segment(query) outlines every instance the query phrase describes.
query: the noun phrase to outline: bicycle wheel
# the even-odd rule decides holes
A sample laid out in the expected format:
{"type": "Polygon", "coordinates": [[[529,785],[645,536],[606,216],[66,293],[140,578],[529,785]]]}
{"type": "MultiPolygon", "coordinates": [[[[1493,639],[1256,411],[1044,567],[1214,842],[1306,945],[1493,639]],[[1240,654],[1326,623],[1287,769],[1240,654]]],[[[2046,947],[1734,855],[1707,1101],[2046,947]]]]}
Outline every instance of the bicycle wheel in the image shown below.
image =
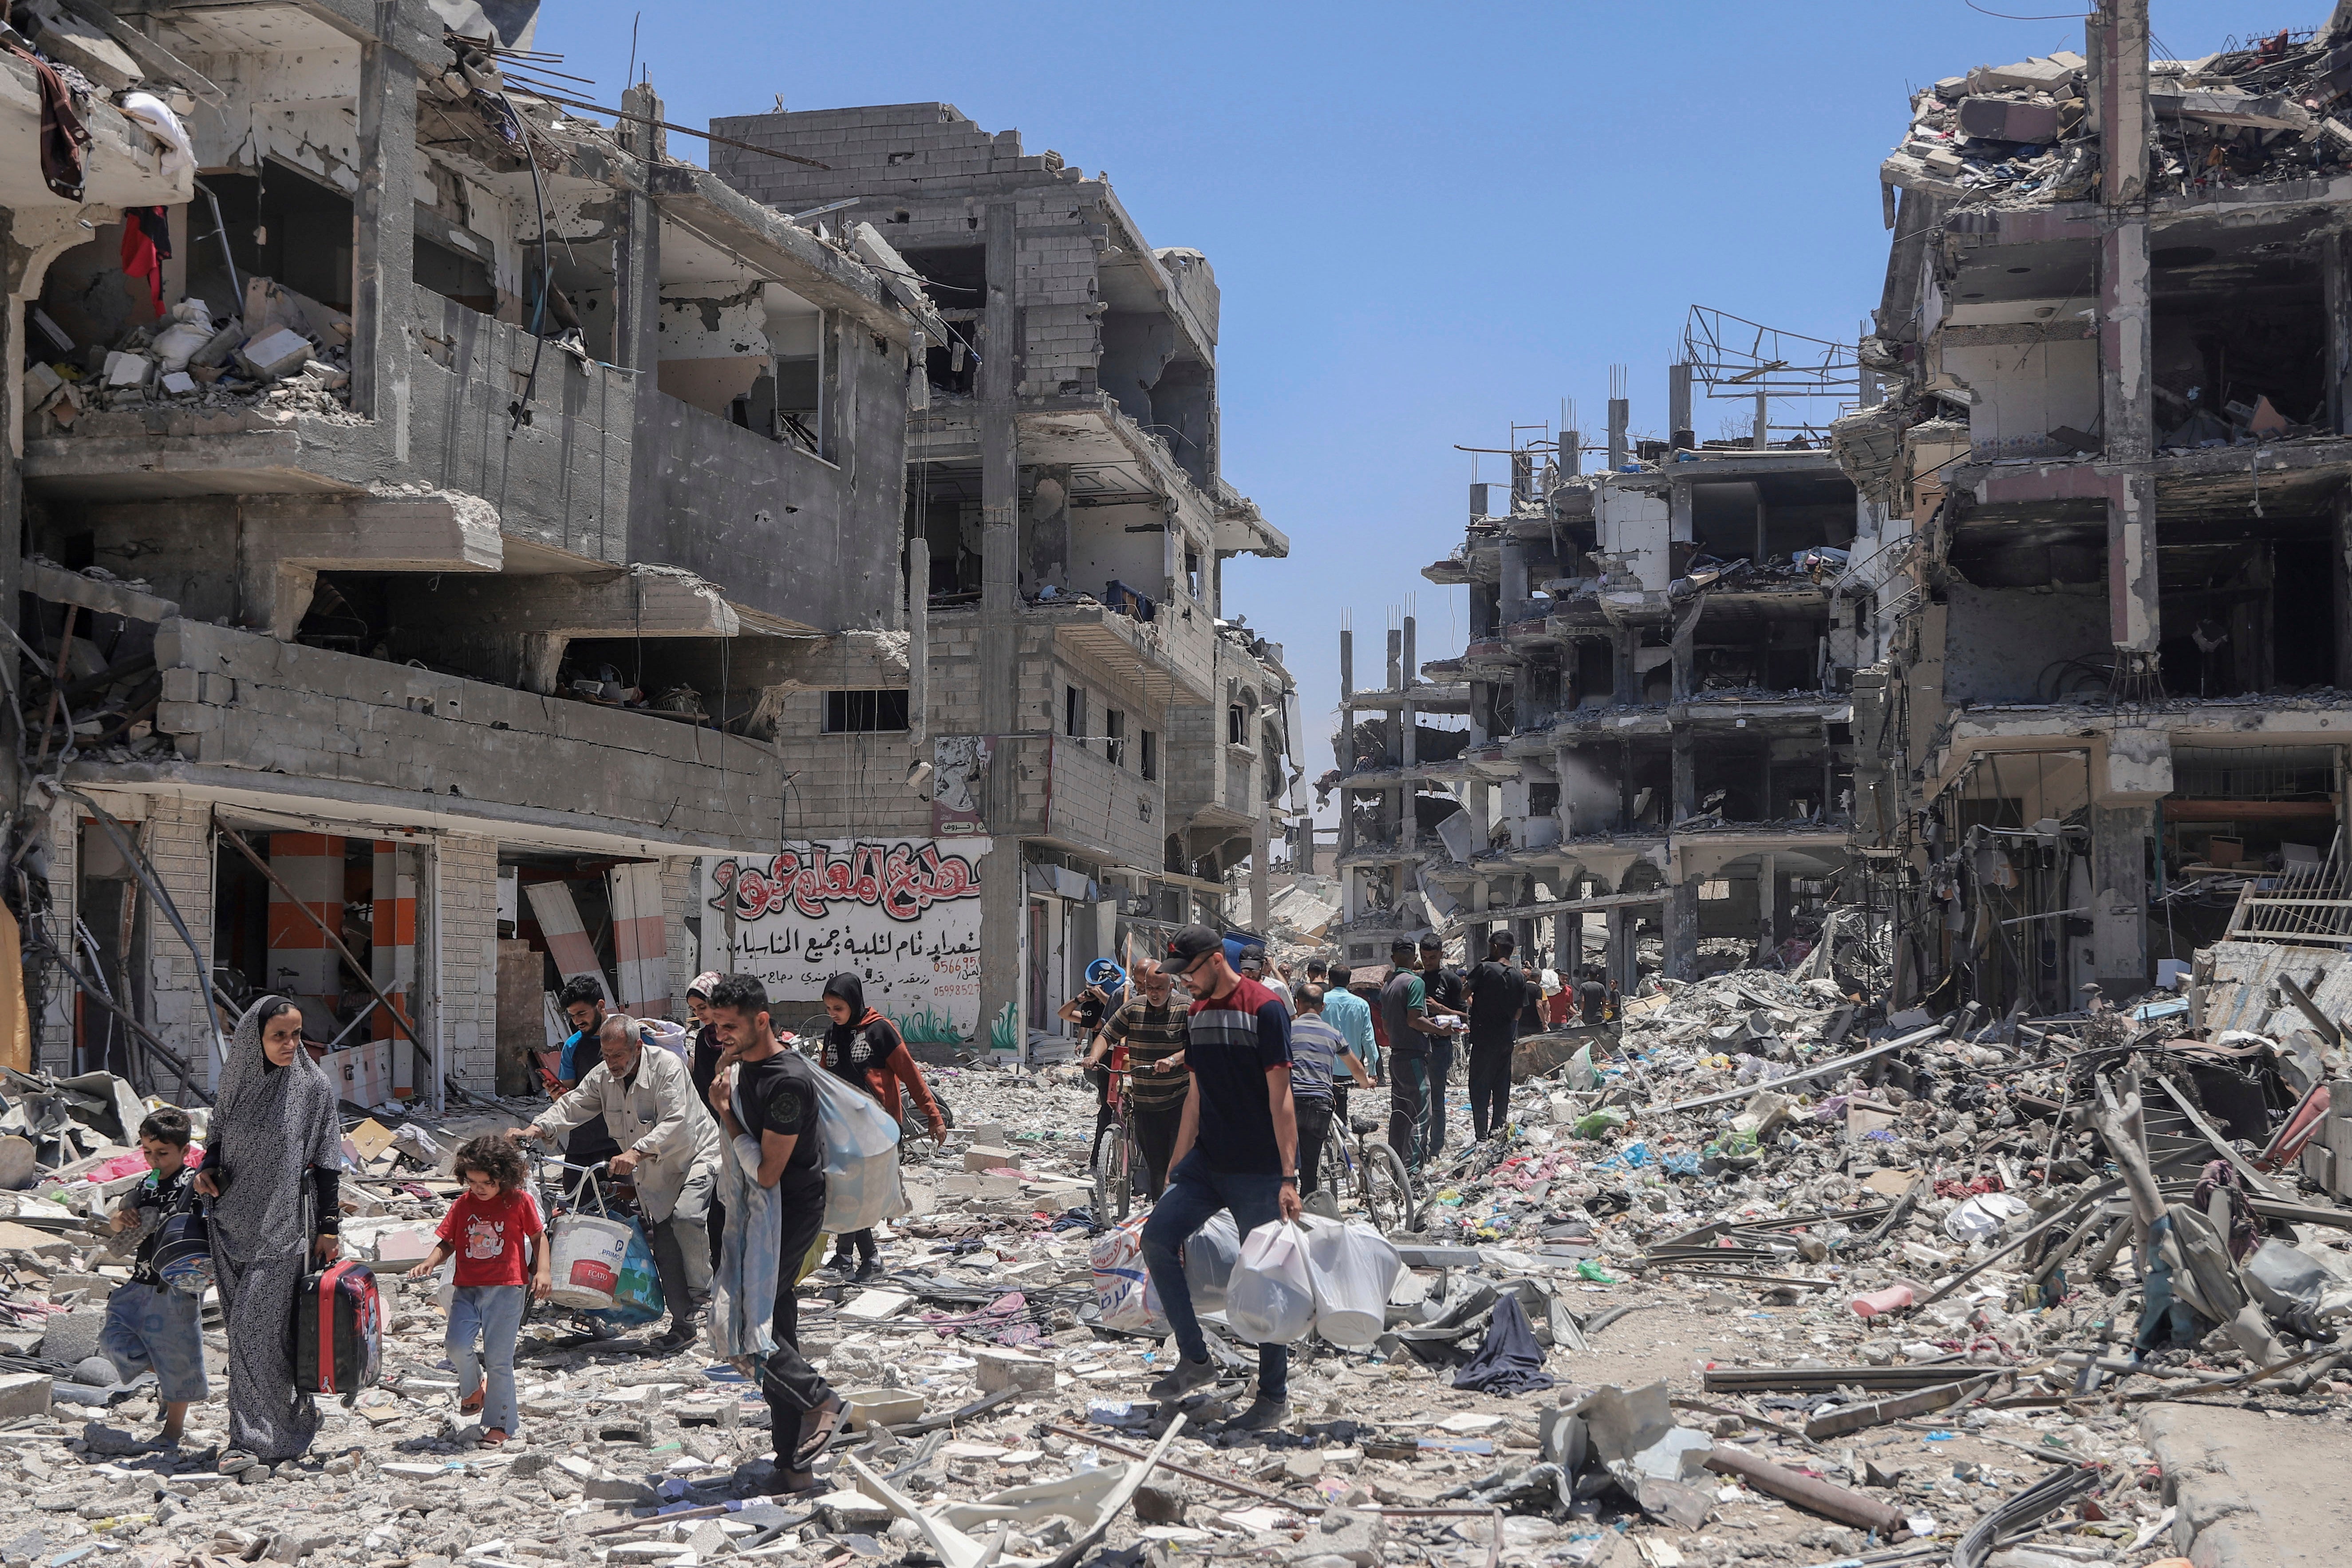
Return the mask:
{"type": "Polygon", "coordinates": [[[1093,1214],[1096,1229],[1107,1229],[1128,1218],[1130,1194],[1125,1158],[1125,1126],[1115,1121],[1097,1134],[1089,1163],[1092,1183],[1093,1214]]]}
{"type": "Polygon", "coordinates": [[[1384,1142],[1368,1140],[1360,1146],[1362,1156],[1362,1189],[1365,1206],[1375,1226],[1385,1234],[1415,1229],[1416,1203],[1410,1178],[1401,1157],[1384,1142]]]}
{"type": "Polygon", "coordinates": [[[1350,1158],[1346,1138],[1336,1130],[1324,1142],[1317,1173],[1317,1191],[1329,1193],[1335,1201],[1344,1199],[1352,1190],[1360,1202],[1362,1195],[1362,1184],[1358,1173],[1361,1168],[1350,1158]]]}

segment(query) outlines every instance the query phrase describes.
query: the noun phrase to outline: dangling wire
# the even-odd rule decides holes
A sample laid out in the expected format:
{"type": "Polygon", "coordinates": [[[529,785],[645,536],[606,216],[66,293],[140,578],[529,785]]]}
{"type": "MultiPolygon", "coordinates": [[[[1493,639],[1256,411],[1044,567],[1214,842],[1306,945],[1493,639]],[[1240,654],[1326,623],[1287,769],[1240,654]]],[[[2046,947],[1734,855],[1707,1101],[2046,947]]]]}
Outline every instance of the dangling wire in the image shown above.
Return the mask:
{"type": "Polygon", "coordinates": [[[551,283],[548,210],[528,128],[502,88],[496,96],[508,118],[530,171],[539,224],[540,286],[532,314],[531,330],[534,339],[534,353],[521,395],[509,405],[510,426],[509,437],[520,427],[531,423],[530,407],[545,342],[541,329],[551,283]]]}

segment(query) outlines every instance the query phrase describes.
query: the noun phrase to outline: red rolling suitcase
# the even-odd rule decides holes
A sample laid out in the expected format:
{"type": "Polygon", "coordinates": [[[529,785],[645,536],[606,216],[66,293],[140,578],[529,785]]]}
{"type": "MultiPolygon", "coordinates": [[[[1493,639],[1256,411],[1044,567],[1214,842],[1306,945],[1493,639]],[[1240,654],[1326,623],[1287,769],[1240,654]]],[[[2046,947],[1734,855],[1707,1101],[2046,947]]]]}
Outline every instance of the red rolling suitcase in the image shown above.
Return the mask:
{"type": "Polygon", "coordinates": [[[292,1364],[297,1388],[305,1393],[346,1395],[376,1384],[381,1373],[383,1319],[381,1300],[373,1271],[362,1263],[341,1259],[307,1277],[297,1297],[292,1327],[292,1364]]]}

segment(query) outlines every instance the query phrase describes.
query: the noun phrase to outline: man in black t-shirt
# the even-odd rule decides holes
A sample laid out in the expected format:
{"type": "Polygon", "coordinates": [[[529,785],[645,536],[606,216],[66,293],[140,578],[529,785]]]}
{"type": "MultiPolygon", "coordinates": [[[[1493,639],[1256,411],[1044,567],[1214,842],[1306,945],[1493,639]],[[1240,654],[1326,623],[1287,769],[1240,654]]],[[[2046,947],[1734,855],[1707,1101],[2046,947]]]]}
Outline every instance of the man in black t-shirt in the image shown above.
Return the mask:
{"type": "Polygon", "coordinates": [[[751,975],[728,974],[713,984],[707,1006],[722,1051],[710,1090],[710,1105],[729,1140],[748,1134],[759,1142],[761,1158],[754,1180],[780,1193],[782,1219],[772,1329],[778,1346],[760,1369],[759,1384],[770,1408],[775,1449],[776,1485],[779,1491],[800,1490],[814,1482],[808,1464],[824,1447],[843,1415],[845,1404],[797,1347],[797,1271],[822,1230],[825,1202],[823,1131],[814,1067],[777,1040],[763,984],[751,975]]]}
{"type": "Polygon", "coordinates": [[[1578,987],[1581,1021],[1588,1027],[1598,1028],[1605,1022],[1609,986],[1602,982],[1596,971],[1587,968],[1578,987]]]}
{"type": "Polygon", "coordinates": [[[1479,1142],[1507,1127],[1511,1060],[1521,1011],[1526,1006],[1528,985],[1521,973],[1511,962],[1517,941],[1510,932],[1502,930],[1490,936],[1487,958],[1470,973],[1465,986],[1468,1017],[1468,1079],[1474,1135],[1479,1142]]]}

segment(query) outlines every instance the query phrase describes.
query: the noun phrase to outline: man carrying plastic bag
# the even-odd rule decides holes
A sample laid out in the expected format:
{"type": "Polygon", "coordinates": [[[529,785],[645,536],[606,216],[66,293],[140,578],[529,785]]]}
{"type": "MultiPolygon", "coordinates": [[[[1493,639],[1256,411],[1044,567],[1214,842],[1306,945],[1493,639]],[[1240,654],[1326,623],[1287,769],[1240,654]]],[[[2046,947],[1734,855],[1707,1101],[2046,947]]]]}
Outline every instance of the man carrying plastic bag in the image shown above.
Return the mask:
{"type": "MultiPolygon", "coordinates": [[[[1165,968],[1185,984],[1194,999],[1188,1017],[1186,1056],[1192,1078],[1173,1149],[1169,1184],[1143,1228],[1144,1259],[1181,1351],[1181,1363],[1149,1390],[1155,1399],[1174,1401],[1216,1379],[1180,1257],[1184,1243],[1217,1213],[1229,1209],[1242,1236],[1278,1218],[1296,1221],[1301,1213],[1297,1171],[1297,1138],[1290,1083],[1289,1013],[1272,991],[1234,971],[1216,931],[1193,924],[1171,942],[1165,968]]],[[[1280,1426],[1287,1417],[1287,1345],[1261,1343],[1256,1400],[1229,1426],[1238,1430],[1264,1430],[1280,1426]]]]}

